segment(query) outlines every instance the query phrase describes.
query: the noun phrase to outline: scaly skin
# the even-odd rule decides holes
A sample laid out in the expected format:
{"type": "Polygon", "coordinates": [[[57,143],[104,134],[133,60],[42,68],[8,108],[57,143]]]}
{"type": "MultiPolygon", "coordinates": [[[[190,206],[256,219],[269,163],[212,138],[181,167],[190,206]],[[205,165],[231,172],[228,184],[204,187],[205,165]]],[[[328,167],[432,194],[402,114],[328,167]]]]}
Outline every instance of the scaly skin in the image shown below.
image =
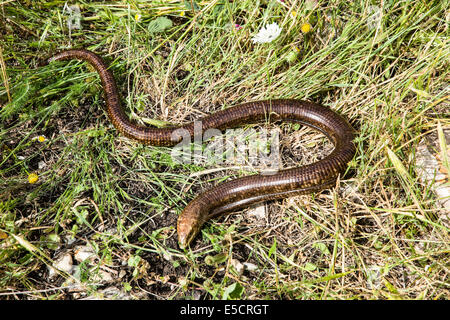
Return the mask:
{"type": "MultiPolygon", "coordinates": [[[[343,172],[355,154],[354,137],[353,130],[346,120],[328,108],[311,102],[288,99],[276,99],[278,100],[257,101],[241,104],[199,119],[202,124],[202,132],[211,129],[223,130],[241,125],[263,121],[285,121],[298,122],[316,129],[324,133],[334,144],[334,151],[325,158],[315,163],[301,167],[279,171],[271,175],[252,175],[222,183],[202,193],[189,203],[178,218],[177,229],[179,244],[182,248],[188,246],[200,230],[204,222],[211,218],[226,214],[254,203],[263,201],[283,198],[295,195],[313,192],[332,186],[339,174],[343,172]]],[[[193,122],[178,127],[160,128],[152,128],[140,126],[133,123],[128,119],[121,106],[117,86],[113,75],[101,58],[94,53],[83,49],[75,49],[61,52],[50,58],[48,62],[59,60],[79,59],[90,63],[99,74],[105,94],[107,113],[112,123],[121,134],[145,144],[157,146],[173,146],[181,141],[181,137],[174,139],[172,133],[176,130],[181,128],[187,130],[193,138],[194,132],[194,126],[193,122]]]]}

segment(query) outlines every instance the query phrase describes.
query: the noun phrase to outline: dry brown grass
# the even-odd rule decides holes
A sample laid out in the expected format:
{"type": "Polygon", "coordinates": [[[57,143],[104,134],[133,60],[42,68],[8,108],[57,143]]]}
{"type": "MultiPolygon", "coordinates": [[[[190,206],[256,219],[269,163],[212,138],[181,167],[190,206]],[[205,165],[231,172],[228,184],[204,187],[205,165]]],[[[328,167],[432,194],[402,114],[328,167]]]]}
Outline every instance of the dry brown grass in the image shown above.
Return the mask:
{"type": "MultiPolygon", "coordinates": [[[[2,69],[0,147],[0,297],[7,299],[52,299],[106,297],[153,299],[206,299],[231,298],[225,294],[244,299],[447,299],[449,295],[449,226],[445,224],[445,214],[429,186],[420,181],[415,165],[417,146],[422,138],[436,136],[438,121],[447,133],[449,129],[448,96],[448,16],[444,2],[415,3],[406,1],[383,3],[381,19],[372,26],[370,1],[359,4],[320,1],[313,10],[301,1],[262,1],[258,7],[253,1],[202,1],[194,19],[183,1],[147,1],[82,4],[83,29],[70,35],[58,14],[63,8],[34,0],[33,6],[15,1],[0,5],[3,57],[2,69]],[[176,216],[197,193],[221,181],[253,172],[254,168],[237,164],[213,166],[173,163],[169,148],[144,147],[117,134],[105,117],[98,78],[85,64],[73,62],[35,68],[43,56],[65,47],[87,47],[105,56],[118,80],[126,110],[137,122],[150,124],[183,123],[240,102],[281,97],[315,100],[343,114],[357,130],[357,154],[333,190],[263,204],[208,223],[190,249],[182,252],[176,244],[176,216]],[[284,28],[281,37],[268,45],[252,45],[250,37],[267,21],[276,21],[284,28]],[[170,17],[174,26],[160,33],[151,33],[146,26],[158,16],[170,17]],[[50,267],[68,255],[73,258],[72,268],[49,279],[50,267]],[[75,255],[90,246],[94,254],[90,260],[77,261],[75,255]],[[38,172],[39,183],[31,185],[26,181],[29,173],[38,172]],[[305,35],[299,29],[306,20],[312,24],[313,31],[305,35]],[[42,144],[32,138],[42,134],[48,139],[42,144]],[[137,12],[143,16],[141,22],[134,19],[137,12]],[[285,58],[296,53],[294,62],[285,58]],[[235,22],[244,27],[235,31],[235,22]]],[[[313,162],[328,153],[331,145],[318,132],[281,125],[283,165],[289,166],[313,162]]]]}

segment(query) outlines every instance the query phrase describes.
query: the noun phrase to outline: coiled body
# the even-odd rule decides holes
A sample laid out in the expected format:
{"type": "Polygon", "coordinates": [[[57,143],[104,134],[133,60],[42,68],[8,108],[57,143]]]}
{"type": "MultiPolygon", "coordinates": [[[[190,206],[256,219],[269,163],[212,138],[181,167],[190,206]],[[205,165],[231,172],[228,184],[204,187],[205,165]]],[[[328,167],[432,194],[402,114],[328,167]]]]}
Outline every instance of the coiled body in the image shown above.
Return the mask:
{"type": "MultiPolygon", "coordinates": [[[[328,108],[309,102],[297,100],[280,99],[276,100],[258,101],[241,104],[215,113],[200,119],[203,131],[214,128],[220,130],[245,124],[263,121],[289,121],[298,122],[316,129],[324,133],[334,145],[334,150],[325,158],[315,163],[300,167],[280,171],[271,175],[252,175],[222,183],[202,193],[189,203],[179,217],[177,224],[177,230],[180,247],[187,247],[199,231],[204,222],[213,217],[228,213],[257,202],[284,198],[289,196],[308,193],[332,186],[339,174],[343,172],[354,155],[355,151],[353,130],[346,120],[328,108]]],[[[121,107],[118,91],[113,75],[99,56],[87,50],[80,49],[64,51],[50,58],[49,62],[56,60],[79,59],[86,61],[92,65],[99,74],[105,94],[107,112],[112,123],[121,134],[146,144],[158,146],[173,146],[181,141],[174,138],[173,131],[182,127],[194,136],[194,123],[189,123],[180,127],[160,128],[151,128],[136,125],[129,120],[121,107]]]]}

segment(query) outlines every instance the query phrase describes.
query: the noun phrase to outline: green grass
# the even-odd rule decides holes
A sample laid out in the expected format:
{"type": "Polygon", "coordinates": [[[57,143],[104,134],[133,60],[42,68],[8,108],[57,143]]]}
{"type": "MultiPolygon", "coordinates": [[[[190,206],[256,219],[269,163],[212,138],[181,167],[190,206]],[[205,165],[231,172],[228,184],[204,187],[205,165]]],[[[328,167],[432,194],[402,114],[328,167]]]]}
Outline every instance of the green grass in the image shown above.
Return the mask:
{"type": "MultiPolygon", "coordinates": [[[[0,4],[1,57],[0,114],[0,299],[71,299],[105,295],[104,289],[112,286],[133,297],[143,299],[233,299],[448,299],[450,242],[442,211],[429,185],[420,182],[415,166],[416,147],[422,138],[449,128],[449,21],[447,1],[383,1],[381,20],[373,22],[373,2],[321,1],[312,9],[308,1],[195,1],[163,1],[77,2],[82,11],[81,30],[68,30],[64,1],[8,1],[0,4]],[[143,146],[118,134],[106,117],[99,78],[87,64],[75,61],[39,66],[42,61],[60,49],[80,46],[101,54],[110,64],[121,91],[124,107],[132,120],[142,124],[180,124],[245,101],[283,97],[317,101],[343,114],[357,130],[357,154],[335,189],[265,204],[267,218],[259,220],[245,211],[207,223],[189,250],[180,250],[176,242],[176,217],[195,195],[221,181],[248,174],[250,169],[233,170],[226,166],[212,167],[200,164],[177,164],[171,159],[171,148],[143,146]],[[63,255],[74,255],[79,246],[91,246],[97,255],[95,261],[73,262],[79,268],[77,273],[60,272],[49,280],[49,267],[63,255]],[[276,21],[283,29],[279,38],[268,44],[253,45],[251,38],[263,25],[276,21]],[[172,25],[162,26],[155,22],[158,17],[170,18],[172,25]],[[304,35],[300,29],[304,22],[312,24],[312,31],[304,35]],[[28,182],[29,173],[37,173],[40,179],[34,185],[28,182]],[[98,280],[102,272],[110,273],[112,280],[98,280]],[[35,139],[42,134],[44,143],[35,139]]],[[[315,160],[329,149],[323,136],[309,129],[294,130],[284,127],[287,150],[294,141],[297,148],[284,155],[283,162],[303,164],[315,160]],[[318,142],[305,147],[311,139],[318,142]]]]}

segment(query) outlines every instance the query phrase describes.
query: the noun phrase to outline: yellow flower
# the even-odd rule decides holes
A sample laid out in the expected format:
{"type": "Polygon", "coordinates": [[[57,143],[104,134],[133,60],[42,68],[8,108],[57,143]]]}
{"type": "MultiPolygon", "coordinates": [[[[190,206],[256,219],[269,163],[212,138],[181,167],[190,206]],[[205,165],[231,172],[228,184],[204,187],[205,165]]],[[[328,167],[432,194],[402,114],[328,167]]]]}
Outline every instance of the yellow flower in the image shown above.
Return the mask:
{"type": "Polygon", "coordinates": [[[290,16],[291,14],[291,18],[295,18],[297,16],[297,12],[293,10],[293,12],[292,10],[290,16]]]}
{"type": "Polygon", "coordinates": [[[185,15],[185,12],[183,11],[181,11],[179,15],[182,17],[186,16],[185,15]]]}
{"type": "Polygon", "coordinates": [[[43,142],[47,140],[45,136],[41,135],[37,136],[36,136],[32,138],[33,141],[38,140],[36,141],[43,142]]]}
{"type": "Polygon", "coordinates": [[[303,33],[307,33],[311,31],[312,26],[308,23],[304,23],[303,25],[302,23],[301,30],[303,33]]]}
{"type": "Polygon", "coordinates": [[[38,175],[34,173],[30,173],[32,174],[29,174],[28,179],[29,183],[32,184],[36,183],[38,180],[38,175]]]}
{"type": "Polygon", "coordinates": [[[142,17],[141,14],[137,13],[135,16],[135,20],[138,22],[141,21],[142,17]]]}

